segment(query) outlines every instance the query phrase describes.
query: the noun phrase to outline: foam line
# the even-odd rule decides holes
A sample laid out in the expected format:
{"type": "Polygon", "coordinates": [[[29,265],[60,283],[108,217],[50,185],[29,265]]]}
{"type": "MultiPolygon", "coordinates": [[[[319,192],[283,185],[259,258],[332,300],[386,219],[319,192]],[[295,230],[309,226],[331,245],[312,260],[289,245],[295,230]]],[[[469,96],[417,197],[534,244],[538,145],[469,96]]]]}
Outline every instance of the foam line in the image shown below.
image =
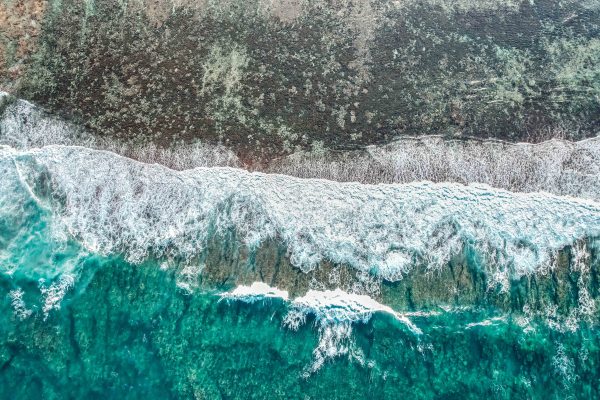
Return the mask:
{"type": "MultiPolygon", "coordinates": [[[[199,168],[179,172],[157,165],[144,164],[107,152],[78,147],[51,146],[40,149],[20,151],[5,147],[0,148],[0,167],[6,171],[0,178],[0,187],[15,187],[15,161],[29,188],[50,186],[51,194],[35,193],[36,197],[51,197],[43,203],[52,204],[55,219],[89,250],[105,254],[124,254],[129,261],[139,263],[149,256],[191,259],[205,252],[207,242],[212,236],[232,230],[252,249],[269,239],[280,240],[287,246],[292,264],[307,272],[324,260],[375,273],[390,281],[400,279],[416,265],[427,265],[430,269],[443,268],[451,259],[468,253],[487,272],[501,280],[530,274],[551,264],[555,253],[566,246],[600,237],[600,204],[594,201],[541,193],[525,194],[496,189],[484,185],[420,182],[405,184],[367,185],[257,173],[231,168],[199,168]]],[[[12,190],[2,190],[0,202],[7,204],[22,201],[12,190]]]]}
{"type": "Polygon", "coordinates": [[[237,287],[232,291],[220,294],[221,299],[236,300],[251,303],[261,300],[267,299],[278,298],[286,301],[289,299],[289,295],[287,291],[274,288],[262,282],[254,282],[249,286],[241,285],[237,287]]]}

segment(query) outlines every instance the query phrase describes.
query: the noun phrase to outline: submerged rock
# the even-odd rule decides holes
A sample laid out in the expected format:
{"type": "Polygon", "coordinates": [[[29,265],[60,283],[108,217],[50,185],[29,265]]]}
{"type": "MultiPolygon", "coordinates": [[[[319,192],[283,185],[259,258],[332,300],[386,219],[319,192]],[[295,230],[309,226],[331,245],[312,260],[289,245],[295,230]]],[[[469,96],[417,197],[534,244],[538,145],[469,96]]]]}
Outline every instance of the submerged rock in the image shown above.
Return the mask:
{"type": "Polygon", "coordinates": [[[0,0],[0,224],[0,398],[239,399],[433,399],[528,399],[599,398],[600,320],[600,140],[592,137],[600,130],[600,9],[596,0],[405,0],[131,0],[0,0]]]}

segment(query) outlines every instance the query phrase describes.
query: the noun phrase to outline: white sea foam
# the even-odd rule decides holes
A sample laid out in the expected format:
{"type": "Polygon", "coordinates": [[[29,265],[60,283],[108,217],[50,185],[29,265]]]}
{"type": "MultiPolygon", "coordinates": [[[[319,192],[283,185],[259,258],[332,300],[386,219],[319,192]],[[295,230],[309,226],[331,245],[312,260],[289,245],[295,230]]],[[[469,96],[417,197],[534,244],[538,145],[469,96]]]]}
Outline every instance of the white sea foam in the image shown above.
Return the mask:
{"type": "MultiPolygon", "coordinates": [[[[374,313],[383,313],[391,315],[406,326],[414,334],[421,335],[421,330],[416,326],[404,315],[396,312],[388,306],[381,304],[369,296],[344,292],[340,289],[322,291],[310,290],[303,296],[292,300],[291,308],[284,320],[284,325],[291,329],[295,330],[306,321],[306,317],[311,314],[315,316],[319,337],[319,342],[313,353],[313,363],[304,371],[307,376],[319,370],[325,362],[334,358],[347,355],[356,355],[358,351],[352,337],[353,325],[357,323],[367,323],[374,313]]],[[[358,358],[364,362],[364,356],[358,358]]]]}
{"type": "MultiPolygon", "coordinates": [[[[297,153],[274,161],[266,171],[306,178],[321,178],[338,181],[357,181],[365,183],[406,183],[426,180],[435,182],[482,183],[512,191],[529,192],[546,191],[551,193],[600,200],[600,137],[573,142],[567,140],[555,139],[536,144],[503,142],[495,140],[451,140],[438,136],[401,137],[390,144],[369,146],[365,151],[334,153],[297,153]]],[[[200,143],[173,144],[170,148],[163,148],[150,143],[128,143],[116,140],[105,140],[72,123],[63,120],[24,100],[12,99],[5,92],[0,92],[0,112],[4,102],[10,103],[0,115],[0,143],[20,149],[26,149],[51,145],[76,145],[111,151],[143,162],[158,163],[179,170],[202,166],[238,166],[242,164],[231,150],[224,147],[200,143]]]]}
{"type": "Polygon", "coordinates": [[[14,315],[20,320],[24,320],[28,318],[33,312],[31,309],[27,308],[26,304],[23,298],[24,292],[22,289],[16,289],[9,292],[9,297],[11,301],[11,305],[14,311],[14,315]]]}
{"type": "Polygon", "coordinates": [[[501,317],[496,317],[488,318],[482,321],[470,323],[465,326],[466,330],[474,327],[485,327],[492,326],[497,324],[506,323],[507,317],[506,319],[506,315],[501,317]]]}
{"type": "MultiPolygon", "coordinates": [[[[294,299],[292,303],[293,310],[301,312],[305,314],[314,314],[317,320],[326,323],[343,323],[347,322],[351,323],[360,322],[366,323],[375,312],[379,312],[389,314],[403,323],[415,334],[423,333],[405,316],[396,312],[388,306],[379,303],[367,295],[348,293],[338,288],[339,289],[322,291],[310,290],[304,296],[294,299]]],[[[292,329],[297,328],[291,320],[287,323],[292,329]]]]}
{"type": "Polygon", "coordinates": [[[11,98],[6,92],[0,92],[0,144],[7,145],[20,149],[38,148],[49,145],[74,145],[110,151],[144,162],[153,163],[159,163],[174,169],[186,169],[202,166],[239,166],[240,162],[233,152],[225,147],[198,142],[192,143],[172,143],[170,147],[163,147],[150,143],[143,143],[139,141],[125,141],[112,138],[107,139],[93,134],[79,126],[48,113],[43,109],[25,100],[11,98]],[[2,103],[8,103],[5,108],[2,103]]]}
{"type": "Polygon", "coordinates": [[[406,315],[394,311],[391,307],[381,304],[369,296],[345,292],[340,289],[330,290],[309,290],[305,295],[292,300],[288,300],[288,292],[279,290],[261,282],[255,282],[249,286],[242,285],[229,292],[221,294],[221,298],[252,303],[269,298],[280,298],[289,302],[290,307],[283,321],[283,325],[292,330],[296,330],[306,323],[308,315],[313,315],[318,330],[319,342],[313,352],[313,363],[304,371],[307,376],[319,370],[326,361],[342,356],[350,355],[364,363],[364,355],[360,356],[360,351],[355,345],[352,335],[354,324],[367,323],[374,313],[384,313],[392,316],[406,326],[413,334],[418,335],[422,333],[420,329],[410,321],[406,315]]]}
{"type": "Polygon", "coordinates": [[[251,303],[261,300],[268,299],[277,298],[288,301],[289,295],[287,291],[271,287],[265,283],[261,282],[255,282],[248,286],[240,285],[230,292],[222,293],[220,298],[224,299],[241,301],[251,303]]]}
{"type": "Polygon", "coordinates": [[[552,360],[552,365],[554,369],[555,374],[561,379],[565,387],[569,387],[578,377],[575,373],[575,364],[573,359],[566,352],[562,343],[556,343],[557,350],[555,355],[552,360]]]}
{"type": "Polygon", "coordinates": [[[268,171],[306,178],[316,177],[339,181],[357,181],[365,183],[406,183],[425,180],[436,182],[483,183],[493,187],[522,192],[546,191],[551,193],[600,200],[600,137],[575,142],[559,139],[554,139],[536,144],[524,143],[510,143],[494,140],[478,140],[474,139],[452,140],[438,136],[422,136],[418,137],[402,137],[389,144],[368,146],[365,151],[334,153],[298,153],[276,160],[268,171]]]}
{"type": "Polygon", "coordinates": [[[576,142],[559,139],[554,139],[535,144],[527,143],[510,143],[492,140],[450,140],[435,136],[425,136],[413,138],[403,138],[383,146],[370,146],[368,151],[370,155],[387,169],[393,171],[395,182],[409,182],[415,180],[429,180],[437,182],[485,183],[493,187],[524,192],[548,191],[552,193],[600,200],[600,137],[592,138],[576,142]]]}
{"type": "Polygon", "coordinates": [[[149,256],[191,259],[203,253],[209,238],[231,229],[250,247],[258,246],[267,239],[281,240],[286,246],[292,263],[307,272],[324,260],[347,265],[363,271],[374,272],[385,279],[396,280],[409,273],[414,265],[425,264],[431,269],[442,268],[453,258],[463,255],[466,249],[477,257],[481,266],[494,281],[500,282],[548,268],[556,251],[582,240],[600,238],[600,204],[590,200],[554,196],[546,193],[524,194],[495,189],[485,185],[436,184],[428,182],[387,185],[370,185],[293,178],[288,176],[254,173],[232,168],[200,168],[178,172],[161,166],[144,164],[107,152],[78,147],[50,146],[41,149],[19,151],[6,147],[0,147],[0,167],[4,172],[0,178],[0,204],[17,209],[24,193],[29,192],[53,210],[55,220],[88,249],[103,254],[124,254],[131,262],[140,262],[149,256]],[[27,186],[17,197],[17,186],[27,186]]]}
{"type": "Polygon", "coordinates": [[[46,319],[51,310],[60,309],[62,299],[65,295],[73,286],[75,282],[75,277],[70,274],[63,274],[59,280],[47,286],[42,278],[39,283],[40,290],[44,298],[43,312],[46,319]]]}

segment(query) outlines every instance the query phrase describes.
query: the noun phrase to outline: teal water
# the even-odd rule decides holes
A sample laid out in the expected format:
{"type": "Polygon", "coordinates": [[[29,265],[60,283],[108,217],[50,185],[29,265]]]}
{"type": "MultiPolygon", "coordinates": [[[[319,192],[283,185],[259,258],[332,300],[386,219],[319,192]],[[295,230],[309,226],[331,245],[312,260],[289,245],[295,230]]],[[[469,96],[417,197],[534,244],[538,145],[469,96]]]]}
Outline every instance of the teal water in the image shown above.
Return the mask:
{"type": "MultiPolygon", "coordinates": [[[[299,315],[293,299],[258,299],[252,303],[220,296],[236,287],[232,281],[209,280],[204,272],[188,272],[189,260],[175,258],[168,242],[161,256],[147,252],[144,260],[133,263],[125,253],[95,250],[93,241],[64,221],[65,208],[73,206],[68,193],[56,190],[58,178],[32,162],[28,168],[40,173],[26,175],[25,164],[6,160],[1,166],[0,198],[0,399],[61,399],[78,398],[161,399],[176,398],[207,399],[346,399],[351,398],[406,399],[531,399],[600,398],[600,337],[597,302],[600,277],[597,252],[591,239],[588,250],[579,253],[576,242],[569,247],[570,261],[556,261],[564,273],[547,273],[550,281],[567,281],[565,285],[542,285],[532,278],[529,293],[548,292],[543,296],[556,301],[503,306],[474,295],[470,302],[430,301],[426,307],[414,301],[415,296],[439,298],[437,291],[450,289],[434,285],[434,277],[424,278],[425,286],[413,286],[413,297],[404,303],[394,290],[401,282],[377,281],[383,294],[378,299],[391,305],[414,326],[384,310],[327,318],[316,307],[299,315]],[[287,322],[294,317],[307,319],[294,327],[287,322]]],[[[595,203],[584,203],[581,218],[564,222],[565,230],[577,231],[584,221],[594,221],[595,203]]],[[[110,200],[103,213],[126,208],[128,203],[110,200]]],[[[118,240],[120,234],[98,224],[92,228],[107,233],[109,239],[118,240]]],[[[91,190],[90,201],[102,199],[101,189],[91,190]]],[[[476,267],[483,262],[474,251],[469,262],[476,267]]],[[[248,269],[262,262],[249,255],[248,269]]],[[[349,311],[342,305],[333,305],[333,311],[349,311]]],[[[117,221],[132,227],[137,221],[117,221]]],[[[510,291],[523,290],[509,282],[510,291]]]]}
{"type": "Polygon", "coordinates": [[[78,284],[67,294],[60,307],[45,318],[33,299],[28,305],[35,311],[22,320],[16,316],[7,295],[12,283],[4,276],[1,282],[3,295],[0,331],[0,397],[5,398],[201,398],[209,399],[284,398],[300,399],[375,398],[496,398],[501,399],[598,398],[600,343],[599,330],[582,323],[572,332],[553,329],[543,320],[521,321],[518,317],[483,309],[443,311],[439,314],[410,318],[424,332],[417,336],[388,314],[375,314],[367,323],[354,323],[348,353],[328,360],[320,370],[307,376],[319,338],[313,316],[295,332],[281,325],[288,308],[281,300],[260,301],[252,304],[223,301],[211,293],[188,294],[178,289],[173,276],[151,265],[133,266],[118,260],[107,260],[92,256],[81,261],[85,267],[97,269],[87,284],[78,284]]]}

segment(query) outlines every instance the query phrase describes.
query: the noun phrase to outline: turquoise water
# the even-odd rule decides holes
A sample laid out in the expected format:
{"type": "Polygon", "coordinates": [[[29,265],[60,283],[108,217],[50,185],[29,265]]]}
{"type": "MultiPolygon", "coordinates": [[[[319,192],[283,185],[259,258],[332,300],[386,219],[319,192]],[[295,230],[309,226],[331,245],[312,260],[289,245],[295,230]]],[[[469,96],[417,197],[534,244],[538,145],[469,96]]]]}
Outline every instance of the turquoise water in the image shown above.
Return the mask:
{"type": "Polygon", "coordinates": [[[288,308],[280,299],[250,304],[224,301],[209,293],[188,294],[178,289],[173,276],[151,265],[133,266],[118,260],[107,260],[91,256],[82,261],[85,267],[97,269],[87,284],[77,284],[63,300],[60,308],[44,318],[38,307],[32,315],[22,320],[16,317],[6,294],[12,283],[5,276],[1,281],[3,296],[0,332],[0,394],[2,398],[275,398],[377,398],[480,398],[484,396],[500,398],[598,398],[598,362],[600,358],[600,338],[597,329],[583,324],[573,332],[551,329],[545,321],[534,320],[524,323],[509,315],[484,309],[442,311],[440,315],[410,318],[424,332],[417,336],[388,314],[376,314],[366,323],[354,323],[348,353],[328,360],[320,370],[307,376],[319,338],[314,316],[295,332],[281,325],[288,308]]]}
{"type": "MultiPolygon", "coordinates": [[[[194,255],[193,262],[206,264],[206,270],[190,270],[190,261],[172,250],[184,248],[175,235],[152,239],[161,246],[161,253],[146,252],[140,260],[118,246],[97,245],[95,236],[77,229],[87,224],[85,211],[98,212],[91,206],[69,214],[69,208],[78,206],[74,199],[105,202],[106,218],[87,227],[121,244],[126,231],[110,231],[109,227],[127,227],[135,233],[143,213],[136,220],[110,219],[117,212],[130,210],[128,200],[107,199],[99,186],[76,198],[67,190],[90,184],[78,175],[67,185],[51,166],[53,162],[27,153],[2,159],[0,187],[0,398],[33,399],[97,398],[296,399],[398,398],[421,399],[515,399],[599,398],[600,339],[597,307],[600,267],[593,238],[572,243],[557,258],[556,272],[537,271],[551,282],[515,275],[499,275],[509,280],[506,304],[489,301],[488,292],[504,293],[500,282],[497,288],[480,289],[484,295],[441,302],[439,293],[451,289],[437,284],[435,272],[427,271],[418,287],[418,268],[396,283],[379,279],[370,271],[376,290],[363,289],[362,299],[372,295],[372,303],[300,307],[293,280],[306,273],[296,268],[296,275],[277,281],[290,291],[290,299],[238,299],[221,297],[238,286],[231,278],[219,282],[215,269],[229,267],[221,260],[212,264],[208,255],[194,255]],[[525,304],[509,304],[525,286],[514,283],[529,278],[527,290],[535,299],[549,298],[551,302],[532,301],[525,304]],[[398,287],[412,279],[412,296],[406,302],[398,287]],[[431,298],[430,302],[419,302],[414,299],[431,298]]],[[[556,213],[552,240],[533,239],[521,246],[532,249],[579,231],[595,232],[596,204],[574,202],[568,213],[556,213]]],[[[534,198],[540,210],[557,210],[571,200],[556,200],[542,196],[534,198]]],[[[472,249],[466,262],[485,276],[484,257],[472,249]]],[[[253,269],[272,261],[253,256],[251,250],[244,268],[253,269]]],[[[147,167],[130,166],[132,175],[142,175],[147,167]]],[[[310,283],[324,297],[323,280],[310,283]]],[[[101,172],[92,166],[81,174],[92,176],[101,172]]],[[[268,208],[263,202],[252,211],[257,214],[268,208]]],[[[545,221],[530,213],[533,226],[545,221]]],[[[237,248],[223,245],[220,251],[238,252],[237,248]]],[[[266,220],[256,214],[245,223],[266,220]]],[[[505,254],[529,255],[509,248],[505,254]]],[[[510,196],[506,193],[489,192],[486,196],[510,196]]],[[[452,276],[459,273],[453,258],[452,276]]],[[[455,238],[447,229],[446,243],[455,238]]],[[[453,195],[452,188],[444,187],[446,195],[453,195]]]]}

